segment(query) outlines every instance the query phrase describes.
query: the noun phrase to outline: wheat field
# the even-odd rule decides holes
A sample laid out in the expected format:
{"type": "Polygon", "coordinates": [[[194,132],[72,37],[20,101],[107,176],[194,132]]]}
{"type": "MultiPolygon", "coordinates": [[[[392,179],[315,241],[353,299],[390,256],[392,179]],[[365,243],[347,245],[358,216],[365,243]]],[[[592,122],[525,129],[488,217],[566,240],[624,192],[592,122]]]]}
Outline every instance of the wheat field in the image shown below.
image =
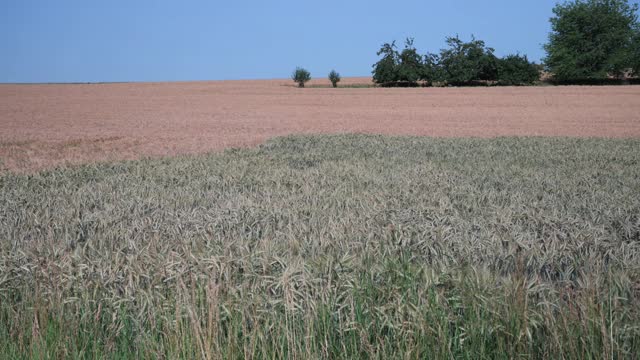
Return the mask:
{"type": "Polygon", "coordinates": [[[93,164],[53,169],[30,174],[2,173],[0,180],[0,350],[7,358],[176,358],[237,359],[285,358],[302,359],[336,358],[595,359],[633,359],[640,351],[640,139],[526,138],[452,139],[366,135],[283,136],[252,149],[233,149],[214,154],[93,164]]]}

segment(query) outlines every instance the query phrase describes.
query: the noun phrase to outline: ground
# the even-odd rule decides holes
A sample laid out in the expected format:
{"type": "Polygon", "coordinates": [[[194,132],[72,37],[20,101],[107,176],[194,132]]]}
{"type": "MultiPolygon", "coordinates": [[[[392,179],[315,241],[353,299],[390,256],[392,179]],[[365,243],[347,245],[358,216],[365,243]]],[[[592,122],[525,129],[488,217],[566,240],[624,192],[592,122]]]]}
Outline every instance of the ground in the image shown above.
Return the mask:
{"type": "MultiPolygon", "coordinates": [[[[329,80],[314,80],[304,89],[296,88],[292,80],[258,80],[167,83],[0,85],[0,166],[16,171],[32,171],[67,163],[76,164],[89,162],[216,151],[230,147],[254,146],[276,135],[349,132],[448,137],[542,136],[597,137],[640,137],[640,87],[507,87],[485,88],[420,88],[406,89],[342,88],[334,89],[316,86],[329,86],[329,80]]],[[[339,85],[371,84],[369,78],[346,78],[339,85]]]]}

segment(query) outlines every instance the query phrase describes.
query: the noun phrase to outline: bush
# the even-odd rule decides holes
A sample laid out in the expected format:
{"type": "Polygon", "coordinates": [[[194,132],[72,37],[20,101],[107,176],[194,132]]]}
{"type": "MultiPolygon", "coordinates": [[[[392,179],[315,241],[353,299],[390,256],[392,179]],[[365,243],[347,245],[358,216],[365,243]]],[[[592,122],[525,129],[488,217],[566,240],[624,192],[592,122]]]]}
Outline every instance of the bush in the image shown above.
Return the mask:
{"type": "Polygon", "coordinates": [[[300,88],[303,88],[305,83],[312,79],[311,78],[310,72],[303,68],[299,67],[298,66],[294,72],[293,71],[292,77],[293,81],[297,83],[300,88]]]}
{"type": "Polygon", "coordinates": [[[627,0],[575,0],[557,5],[553,10],[555,15],[551,20],[552,31],[549,37],[549,42],[545,47],[547,54],[546,62],[548,69],[553,75],[556,80],[602,79],[611,76],[621,77],[629,69],[634,67],[634,62],[633,45],[634,39],[634,28],[638,28],[638,4],[630,5],[627,0]]]}
{"type": "Polygon", "coordinates": [[[529,85],[539,80],[540,76],[538,65],[529,61],[527,57],[518,55],[508,55],[498,61],[498,81],[500,85],[529,85]]]}
{"type": "Polygon", "coordinates": [[[334,70],[330,70],[332,71],[328,74],[328,78],[331,82],[333,87],[335,88],[337,87],[337,83],[341,80],[341,77],[339,73],[334,70]]]}

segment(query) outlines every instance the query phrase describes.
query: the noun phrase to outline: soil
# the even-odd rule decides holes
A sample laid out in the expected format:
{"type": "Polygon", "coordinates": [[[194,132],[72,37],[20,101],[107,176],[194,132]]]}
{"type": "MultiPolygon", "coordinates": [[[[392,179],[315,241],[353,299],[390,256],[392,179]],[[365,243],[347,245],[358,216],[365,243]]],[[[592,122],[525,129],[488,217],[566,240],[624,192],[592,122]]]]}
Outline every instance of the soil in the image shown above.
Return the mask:
{"type": "MultiPolygon", "coordinates": [[[[330,88],[328,80],[312,81],[306,89],[296,88],[291,80],[255,80],[249,81],[232,81],[149,83],[0,85],[0,166],[13,171],[26,172],[68,164],[210,152],[232,147],[254,146],[272,137],[291,134],[330,133],[368,133],[446,137],[545,136],[591,137],[640,137],[640,86],[610,86],[588,87],[568,86],[465,88],[330,88]]],[[[347,78],[340,85],[371,84],[369,78],[347,78]]]]}

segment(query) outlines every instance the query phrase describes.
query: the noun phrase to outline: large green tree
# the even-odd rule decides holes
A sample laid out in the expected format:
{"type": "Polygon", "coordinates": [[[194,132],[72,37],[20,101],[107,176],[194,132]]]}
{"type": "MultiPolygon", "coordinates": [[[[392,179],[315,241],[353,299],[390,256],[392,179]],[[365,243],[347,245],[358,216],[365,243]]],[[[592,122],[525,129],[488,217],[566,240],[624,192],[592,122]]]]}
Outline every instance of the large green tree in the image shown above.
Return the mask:
{"type": "Polygon", "coordinates": [[[575,0],[556,5],[553,10],[554,16],[550,19],[552,30],[549,36],[549,41],[545,48],[547,52],[546,65],[555,78],[562,80],[601,79],[610,75],[619,76],[634,66],[634,35],[638,26],[638,4],[631,4],[626,0],[575,0]]]}

